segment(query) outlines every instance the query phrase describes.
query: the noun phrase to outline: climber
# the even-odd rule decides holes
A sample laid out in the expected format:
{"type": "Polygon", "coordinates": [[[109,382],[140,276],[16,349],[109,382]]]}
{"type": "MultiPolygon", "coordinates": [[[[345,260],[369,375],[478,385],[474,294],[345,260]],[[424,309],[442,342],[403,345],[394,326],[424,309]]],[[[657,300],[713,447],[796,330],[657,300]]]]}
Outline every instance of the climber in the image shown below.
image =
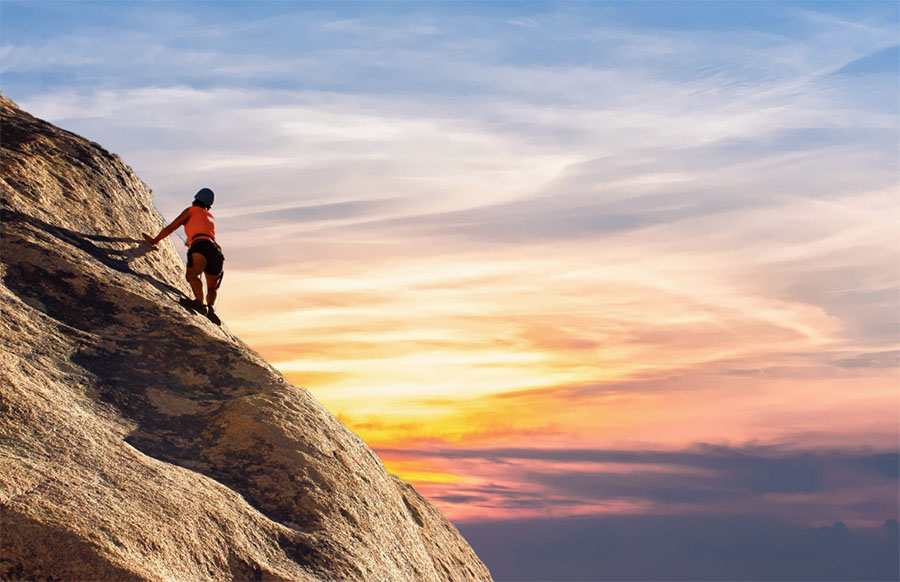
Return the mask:
{"type": "Polygon", "coordinates": [[[187,258],[186,278],[193,292],[195,299],[182,298],[182,304],[206,316],[218,326],[221,322],[214,310],[223,276],[223,266],[224,258],[221,249],[215,240],[215,228],[213,215],[209,211],[214,201],[214,192],[208,188],[203,188],[195,195],[193,204],[182,212],[172,223],[167,226],[155,237],[144,234],[145,241],[153,248],[158,243],[183,225],[187,238],[185,244],[189,247],[187,258]],[[207,291],[204,305],[203,284],[200,279],[200,273],[205,273],[207,291]]]}

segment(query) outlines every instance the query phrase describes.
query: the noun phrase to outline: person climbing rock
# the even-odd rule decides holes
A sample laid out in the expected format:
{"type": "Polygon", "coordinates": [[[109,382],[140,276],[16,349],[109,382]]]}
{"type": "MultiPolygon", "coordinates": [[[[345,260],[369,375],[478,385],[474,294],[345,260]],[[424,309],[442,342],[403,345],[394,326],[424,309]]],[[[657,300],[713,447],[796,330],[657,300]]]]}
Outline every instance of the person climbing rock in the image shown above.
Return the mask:
{"type": "Polygon", "coordinates": [[[184,298],[179,303],[206,316],[218,326],[222,323],[214,310],[223,276],[224,257],[220,247],[215,240],[215,224],[210,209],[214,201],[214,192],[208,188],[203,188],[195,195],[193,204],[182,212],[172,223],[167,226],[155,237],[146,234],[143,235],[148,244],[152,247],[183,225],[187,238],[185,243],[189,248],[187,256],[186,278],[194,295],[194,299],[184,298]],[[203,284],[200,278],[201,273],[205,274],[207,292],[204,304],[203,284]]]}

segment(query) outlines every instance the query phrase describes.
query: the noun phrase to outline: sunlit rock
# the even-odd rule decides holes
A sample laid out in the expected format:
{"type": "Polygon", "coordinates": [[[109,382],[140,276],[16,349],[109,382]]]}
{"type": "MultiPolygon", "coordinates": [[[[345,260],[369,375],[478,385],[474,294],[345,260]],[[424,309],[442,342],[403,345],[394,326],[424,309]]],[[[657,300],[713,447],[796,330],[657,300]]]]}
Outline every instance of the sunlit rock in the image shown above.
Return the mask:
{"type": "Polygon", "coordinates": [[[176,303],[187,292],[182,263],[170,241],[151,253],[140,243],[141,232],[158,233],[164,222],[153,206],[150,191],[119,158],[91,142],[36,119],[2,97],[2,268],[0,335],[2,418],[0,425],[1,578],[72,580],[490,580],[489,572],[447,519],[409,485],[387,473],[376,455],[302,389],[293,386],[237,337],[176,303]]]}

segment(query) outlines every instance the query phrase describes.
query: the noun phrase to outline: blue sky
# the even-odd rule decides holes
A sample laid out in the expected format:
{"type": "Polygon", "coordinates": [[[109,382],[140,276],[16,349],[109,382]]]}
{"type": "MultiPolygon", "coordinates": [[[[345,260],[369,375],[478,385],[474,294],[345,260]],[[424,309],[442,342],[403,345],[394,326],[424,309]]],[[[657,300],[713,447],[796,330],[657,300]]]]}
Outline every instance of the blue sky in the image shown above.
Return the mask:
{"type": "MultiPolygon", "coordinates": [[[[894,533],[880,524],[898,517],[897,488],[900,247],[897,240],[900,108],[900,3],[882,2],[4,2],[0,6],[0,90],[29,112],[87,137],[121,156],[153,190],[157,208],[172,220],[202,185],[217,191],[216,218],[229,272],[218,309],[231,329],[319,399],[470,532],[495,571],[521,576],[510,556],[542,544],[541,531],[599,540],[614,530],[672,532],[683,514],[692,520],[689,538],[706,544],[731,517],[757,537],[782,539],[789,550],[728,538],[731,566],[695,558],[680,571],[722,576],[779,551],[829,552],[845,538],[815,529],[843,520],[875,549],[847,560],[864,565],[894,533]]],[[[587,580],[602,573],[586,545],[563,564],[545,560],[536,571],[587,580]]],[[[796,558],[762,574],[820,573],[824,561],[796,558]]],[[[625,566],[658,574],[676,563],[642,564],[638,551],[625,566]]]]}

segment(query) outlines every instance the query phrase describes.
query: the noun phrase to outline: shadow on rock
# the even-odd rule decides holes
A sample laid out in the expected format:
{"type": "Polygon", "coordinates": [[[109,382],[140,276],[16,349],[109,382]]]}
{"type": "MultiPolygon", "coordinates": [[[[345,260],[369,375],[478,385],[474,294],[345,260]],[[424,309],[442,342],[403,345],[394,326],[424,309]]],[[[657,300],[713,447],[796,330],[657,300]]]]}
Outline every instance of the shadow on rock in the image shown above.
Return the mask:
{"type": "Polygon", "coordinates": [[[145,255],[152,250],[142,239],[123,237],[113,237],[82,233],[52,224],[35,217],[3,206],[2,215],[4,230],[24,226],[33,231],[47,233],[87,253],[108,267],[144,280],[163,292],[173,293],[179,296],[183,295],[182,290],[150,276],[133,270],[128,263],[145,255]],[[128,249],[115,249],[98,246],[94,241],[104,243],[135,243],[135,246],[128,249]]]}

